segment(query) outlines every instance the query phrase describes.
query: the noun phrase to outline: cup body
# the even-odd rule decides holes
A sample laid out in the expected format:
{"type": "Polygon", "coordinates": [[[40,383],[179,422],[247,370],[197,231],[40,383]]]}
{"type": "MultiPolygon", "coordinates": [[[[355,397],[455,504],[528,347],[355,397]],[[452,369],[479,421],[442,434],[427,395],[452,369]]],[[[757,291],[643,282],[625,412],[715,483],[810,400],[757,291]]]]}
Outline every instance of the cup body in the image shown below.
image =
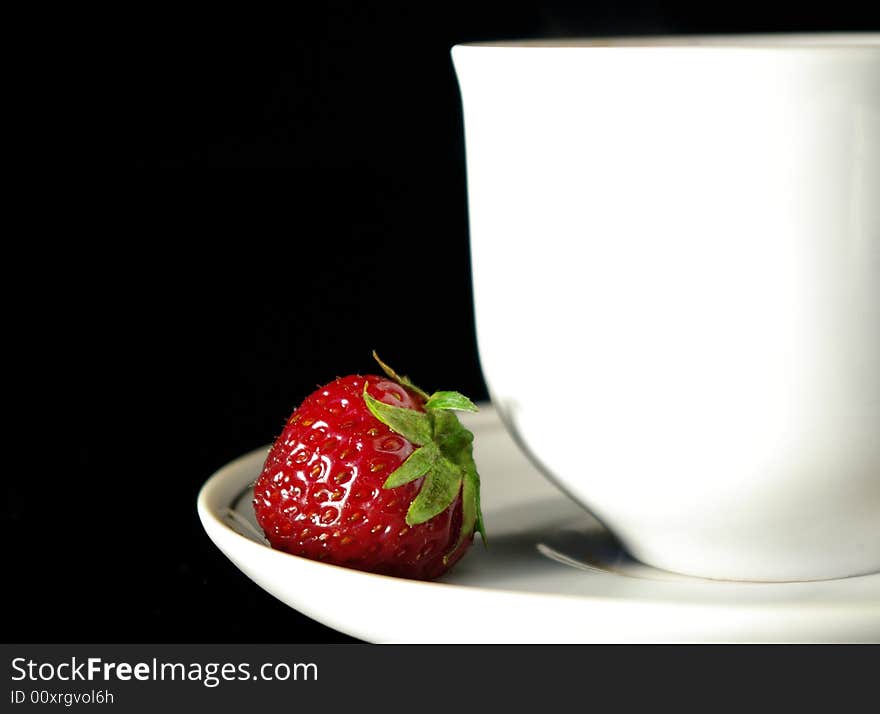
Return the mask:
{"type": "Polygon", "coordinates": [[[451,50],[463,106],[471,252],[479,359],[491,398],[515,438],[549,478],[605,523],[635,557],[654,566],[703,577],[750,580],[796,580],[841,577],[880,570],[880,34],[469,44],[451,50]]]}

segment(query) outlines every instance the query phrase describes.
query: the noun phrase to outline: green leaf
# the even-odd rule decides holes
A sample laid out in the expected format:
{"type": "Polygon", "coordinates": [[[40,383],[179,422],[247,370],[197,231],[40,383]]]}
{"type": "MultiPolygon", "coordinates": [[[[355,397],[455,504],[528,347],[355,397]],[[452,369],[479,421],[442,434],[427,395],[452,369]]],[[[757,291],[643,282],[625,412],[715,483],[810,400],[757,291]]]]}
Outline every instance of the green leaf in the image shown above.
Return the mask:
{"type": "Polygon", "coordinates": [[[454,545],[444,556],[444,562],[448,562],[449,558],[457,551],[468,537],[474,532],[475,524],[478,526],[485,545],[486,541],[485,535],[479,525],[482,520],[479,507],[479,481],[475,468],[468,468],[465,472],[462,485],[462,522],[457,539],[454,545]]]}
{"type": "Polygon", "coordinates": [[[420,491],[408,509],[405,520],[408,525],[416,525],[427,521],[447,509],[453,502],[458,495],[462,482],[462,475],[456,467],[444,458],[439,458],[427,474],[420,491]]]}
{"type": "Polygon", "coordinates": [[[484,546],[488,546],[488,541],[481,509],[480,492],[480,480],[475,465],[465,473],[465,481],[470,481],[471,485],[470,491],[474,494],[472,500],[475,510],[475,528],[480,533],[484,546]]]}
{"type": "Polygon", "coordinates": [[[371,353],[373,357],[388,377],[411,390],[426,400],[428,399],[428,394],[410,381],[408,377],[399,375],[389,366],[379,358],[375,350],[371,353]]]}
{"type": "Polygon", "coordinates": [[[437,391],[429,397],[425,405],[426,410],[438,409],[436,410],[457,410],[473,412],[477,412],[478,409],[469,398],[455,391],[437,391]]]}
{"type": "Polygon", "coordinates": [[[394,472],[392,472],[382,486],[387,489],[394,488],[412,481],[425,475],[439,457],[439,451],[433,443],[429,443],[414,451],[394,472]]]}
{"type": "Polygon", "coordinates": [[[393,406],[377,400],[367,392],[367,384],[364,384],[363,397],[370,412],[378,419],[394,431],[415,444],[420,446],[429,443],[432,439],[432,421],[428,414],[406,408],[393,406]]]}
{"type": "Polygon", "coordinates": [[[472,450],[473,434],[462,425],[454,413],[446,411],[441,411],[434,414],[434,440],[440,450],[441,454],[457,465],[462,466],[472,461],[472,450]]]}

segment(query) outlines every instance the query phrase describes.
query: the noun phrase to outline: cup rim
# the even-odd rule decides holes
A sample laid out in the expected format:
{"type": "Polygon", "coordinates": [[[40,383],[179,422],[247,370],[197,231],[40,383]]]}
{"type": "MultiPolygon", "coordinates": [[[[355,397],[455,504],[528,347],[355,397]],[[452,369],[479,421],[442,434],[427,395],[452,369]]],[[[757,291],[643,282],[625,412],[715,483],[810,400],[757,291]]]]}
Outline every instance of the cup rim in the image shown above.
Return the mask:
{"type": "Polygon", "coordinates": [[[588,37],[525,38],[463,42],[456,44],[452,48],[533,49],[649,49],[668,48],[697,49],[802,50],[826,49],[830,50],[853,49],[880,49],[880,32],[842,32],[766,33],[648,35],[588,37]]]}

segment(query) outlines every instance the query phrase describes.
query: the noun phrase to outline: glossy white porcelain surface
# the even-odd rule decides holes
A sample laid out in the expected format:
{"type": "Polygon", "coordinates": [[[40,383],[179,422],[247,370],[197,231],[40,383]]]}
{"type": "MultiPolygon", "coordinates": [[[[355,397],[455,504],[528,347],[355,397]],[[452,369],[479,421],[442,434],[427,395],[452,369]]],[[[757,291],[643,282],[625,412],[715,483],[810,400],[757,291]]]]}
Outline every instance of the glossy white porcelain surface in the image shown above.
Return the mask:
{"type": "Polygon", "coordinates": [[[257,529],[250,503],[250,485],[259,473],[267,449],[256,450],[223,468],[207,481],[199,495],[198,512],[209,538],[248,576],[266,591],[297,610],[344,633],[371,642],[469,643],[686,642],[880,642],[880,575],[816,582],[786,583],[721,582],[691,578],[650,568],[628,558],[599,523],[542,477],[516,447],[492,408],[482,404],[480,414],[464,416],[475,435],[475,457],[482,479],[483,508],[489,535],[488,550],[477,542],[461,562],[439,581],[427,583],[374,575],[307,560],[268,548],[257,529]]]}
{"type": "Polygon", "coordinates": [[[475,304],[480,363],[494,403],[517,440],[549,477],[611,528],[640,559],[660,567],[706,577],[769,580],[817,579],[880,571],[880,34],[818,35],[459,45],[451,51],[462,95],[475,304]]]}

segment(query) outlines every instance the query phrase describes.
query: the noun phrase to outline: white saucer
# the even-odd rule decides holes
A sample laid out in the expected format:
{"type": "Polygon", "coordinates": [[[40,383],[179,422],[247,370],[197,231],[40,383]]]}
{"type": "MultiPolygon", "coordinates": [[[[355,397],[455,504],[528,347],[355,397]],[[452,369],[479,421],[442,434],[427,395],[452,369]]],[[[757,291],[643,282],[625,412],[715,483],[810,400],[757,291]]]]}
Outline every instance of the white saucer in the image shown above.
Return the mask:
{"type": "Polygon", "coordinates": [[[818,582],[774,583],[743,583],[703,580],[660,571],[634,562],[622,553],[604,528],[543,478],[523,456],[504,429],[491,406],[482,404],[480,413],[462,418],[475,435],[475,456],[481,476],[483,509],[490,543],[486,550],[478,538],[465,558],[440,580],[428,583],[369,574],[288,555],[268,547],[254,522],[249,488],[262,467],[268,448],[248,453],[219,470],[204,485],[198,497],[198,514],[209,537],[242,571],[265,590],[302,613],[344,633],[368,642],[443,643],[679,643],[683,642],[826,643],[880,642],[880,574],[818,582]]]}

